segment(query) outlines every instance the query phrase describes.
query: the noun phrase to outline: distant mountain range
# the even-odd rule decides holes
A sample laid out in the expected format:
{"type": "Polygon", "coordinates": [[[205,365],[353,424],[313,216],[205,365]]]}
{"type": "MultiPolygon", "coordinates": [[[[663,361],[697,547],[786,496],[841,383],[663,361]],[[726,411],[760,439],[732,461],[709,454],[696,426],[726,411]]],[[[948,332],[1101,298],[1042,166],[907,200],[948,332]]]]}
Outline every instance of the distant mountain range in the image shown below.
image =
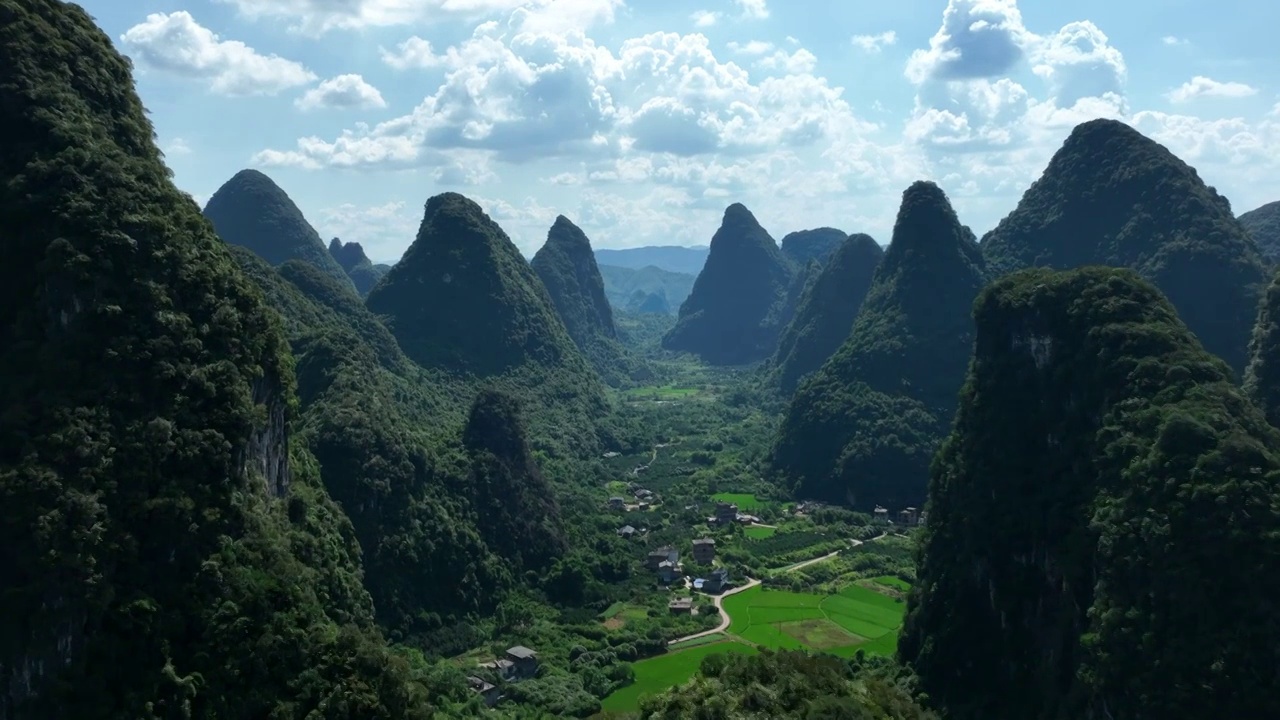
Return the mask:
{"type": "Polygon", "coordinates": [[[596,261],[601,265],[638,269],[650,266],[673,272],[697,276],[701,271],[709,254],[710,246],[647,246],[627,249],[595,249],[596,261]]]}

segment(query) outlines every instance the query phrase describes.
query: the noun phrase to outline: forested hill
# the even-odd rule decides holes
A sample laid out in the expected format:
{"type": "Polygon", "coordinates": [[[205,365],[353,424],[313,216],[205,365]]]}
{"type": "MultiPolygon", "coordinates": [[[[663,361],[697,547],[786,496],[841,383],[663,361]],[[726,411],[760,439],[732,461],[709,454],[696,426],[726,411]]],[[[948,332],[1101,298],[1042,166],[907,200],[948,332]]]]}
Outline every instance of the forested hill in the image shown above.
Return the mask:
{"type": "Polygon", "coordinates": [[[1180,316],[1210,351],[1225,359],[1238,374],[1243,372],[1259,295],[1269,277],[1256,244],[1232,213],[1229,202],[1201,180],[1196,171],[1159,144],[1117,120],[1092,120],[1076,127],[1052,159],[1041,177],[1027,190],[1016,209],[982,239],[983,252],[995,274],[1033,266],[1066,269],[1089,265],[1128,267],[1155,283],[1176,307],[1180,316]]]}
{"type": "Polygon", "coordinates": [[[320,237],[286,193],[269,177],[257,170],[245,169],[237,173],[214,193],[206,204],[204,214],[212,223],[219,236],[228,243],[248,248],[274,267],[295,258],[311,263],[342,283],[350,285],[351,281],[344,270],[330,254],[320,237]]]}
{"type": "Polygon", "coordinates": [[[823,227],[814,229],[792,232],[783,237],[780,248],[783,255],[789,259],[799,267],[803,267],[813,260],[823,266],[845,241],[849,234],[835,228],[823,227]]]}
{"type": "Polygon", "coordinates": [[[1248,231],[1258,247],[1265,260],[1273,264],[1280,262],[1280,201],[1269,203],[1240,215],[1238,220],[1244,228],[1248,231]]]}
{"type": "Polygon", "coordinates": [[[1205,351],[1158,290],[1129,270],[1092,268],[1068,272],[1029,270],[1004,278],[985,290],[975,305],[976,337],[973,360],[952,433],[932,466],[929,513],[899,655],[917,670],[926,693],[954,720],[1047,720],[1067,717],[1177,720],[1280,717],[1274,658],[1280,639],[1280,620],[1274,609],[1280,577],[1258,569],[1280,564],[1280,436],[1236,387],[1225,363],[1205,351]]]}
{"type": "Polygon", "coordinates": [[[794,392],[801,378],[819,369],[850,335],[855,320],[873,280],[877,268],[884,254],[883,248],[868,235],[856,234],[845,239],[801,298],[794,317],[784,331],[772,361],[772,372],[784,393],[794,392]]]}
{"type": "Polygon", "coordinates": [[[344,244],[340,239],[335,237],[330,242],[328,246],[328,252],[339,264],[355,286],[358,293],[363,297],[367,295],[374,285],[391,267],[384,265],[374,265],[369,259],[360,243],[356,242],[348,242],[344,244]]]}
{"type": "Polygon", "coordinates": [[[458,378],[489,378],[514,394],[536,403],[546,413],[558,413],[559,432],[582,453],[589,454],[596,446],[595,434],[582,429],[593,428],[607,409],[601,381],[570,338],[541,281],[506,234],[476,203],[456,193],[445,193],[428,199],[419,233],[402,258],[375,287],[365,302],[371,311],[385,318],[404,353],[424,368],[441,371],[458,378]]]}
{"type": "Polygon", "coordinates": [[[972,338],[970,306],[984,283],[983,260],[970,232],[961,225],[944,192],[931,182],[916,182],[904,192],[891,243],[880,262],[850,334],[821,368],[800,384],[784,416],[772,454],[772,465],[779,478],[801,497],[852,503],[859,507],[920,505],[924,499],[929,461],[948,428],[968,360],[972,338]]]}
{"type": "Polygon", "coordinates": [[[51,0],[0,0],[0,123],[12,134],[0,161],[0,242],[7,252],[0,315],[0,443],[0,613],[5,627],[0,646],[0,717],[15,720],[58,718],[432,717],[433,711],[402,657],[389,653],[372,624],[348,523],[319,485],[308,455],[292,438],[294,375],[279,320],[240,272],[195,203],[173,185],[132,82],[130,66],[80,7],[51,0]]]}
{"type": "Polygon", "coordinates": [[[1264,293],[1250,346],[1250,361],[1245,375],[1244,390],[1264,412],[1272,426],[1280,427],[1280,275],[1276,275],[1264,293]]]}
{"type": "Polygon", "coordinates": [[[547,240],[534,256],[530,265],[545,287],[555,309],[573,341],[600,375],[612,385],[620,385],[630,377],[633,363],[618,341],[611,307],[606,297],[603,280],[586,234],[564,216],[558,216],[548,233],[547,240]]]}
{"type": "Polygon", "coordinates": [[[781,308],[784,304],[794,275],[794,267],[781,253],[776,243],[746,207],[737,202],[726,209],[721,226],[712,238],[709,256],[688,297],[681,307],[677,324],[663,339],[663,348],[692,353],[709,363],[727,365],[750,363],[766,358],[774,351],[780,331],[781,308]]]}

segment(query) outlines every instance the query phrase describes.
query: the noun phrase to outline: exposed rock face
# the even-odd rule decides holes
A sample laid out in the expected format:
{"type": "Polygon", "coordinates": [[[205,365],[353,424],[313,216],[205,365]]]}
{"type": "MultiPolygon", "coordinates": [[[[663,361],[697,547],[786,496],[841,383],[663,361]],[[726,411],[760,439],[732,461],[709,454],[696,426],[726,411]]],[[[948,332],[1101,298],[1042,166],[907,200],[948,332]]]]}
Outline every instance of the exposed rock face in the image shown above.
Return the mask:
{"type": "Polygon", "coordinates": [[[257,170],[247,169],[240,171],[218,189],[210,198],[203,213],[212,223],[219,236],[227,242],[247,248],[275,267],[291,259],[299,259],[313,264],[344,284],[352,284],[345,271],[329,253],[320,237],[288,195],[269,177],[257,170]]]}
{"type": "Polygon", "coordinates": [[[931,700],[954,720],[1134,719],[1275,716],[1280,708],[1271,661],[1280,633],[1273,606],[1280,580],[1256,569],[1280,561],[1280,437],[1234,385],[1226,364],[1207,353],[1156,288],[1130,270],[1093,267],[1065,273],[1040,269],[1017,272],[990,285],[975,303],[976,338],[972,361],[952,431],[933,462],[927,525],[922,538],[920,566],[898,652],[916,671],[931,700]],[[1231,593],[1204,592],[1230,586],[1231,593]]]}
{"type": "Polygon", "coordinates": [[[916,182],[904,192],[891,243],[878,266],[849,336],[820,368],[800,384],[784,418],[772,456],[772,466],[799,496],[851,503],[859,507],[920,505],[924,500],[929,461],[948,428],[971,349],[972,325],[969,308],[985,281],[982,257],[968,230],[960,224],[944,192],[931,182],[916,182]]]}
{"type": "Polygon", "coordinates": [[[721,226],[712,239],[710,253],[690,295],[681,307],[678,323],[664,336],[663,345],[666,349],[693,353],[710,363],[724,365],[744,364],[764,359],[773,352],[780,332],[781,313],[794,273],[791,263],[783,257],[775,242],[743,205],[736,203],[727,208],[721,226]]]}
{"type": "Polygon", "coordinates": [[[1175,306],[1180,316],[1210,351],[1227,360],[1238,374],[1243,371],[1260,293],[1268,277],[1256,244],[1232,213],[1228,201],[1200,179],[1195,171],[1163,147],[1121,122],[1096,119],[1077,126],[1048,165],[1043,175],[1027,190],[1017,208],[982,239],[983,252],[995,275],[1035,266],[1066,269],[1090,265],[1129,267],[1156,284],[1175,306]]]}
{"type": "Polygon", "coordinates": [[[785,393],[793,393],[801,378],[819,369],[850,335],[856,317],[870,288],[876,270],[885,251],[869,235],[857,234],[846,238],[802,297],[795,316],[785,330],[773,359],[775,377],[785,393]]]}

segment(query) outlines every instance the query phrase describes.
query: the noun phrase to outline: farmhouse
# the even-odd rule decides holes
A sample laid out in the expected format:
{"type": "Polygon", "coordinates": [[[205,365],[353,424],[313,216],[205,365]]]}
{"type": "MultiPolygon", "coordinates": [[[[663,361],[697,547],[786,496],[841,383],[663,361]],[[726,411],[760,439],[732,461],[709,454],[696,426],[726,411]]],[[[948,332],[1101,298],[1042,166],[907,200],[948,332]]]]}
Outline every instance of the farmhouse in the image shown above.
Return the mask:
{"type": "Polygon", "coordinates": [[[695,562],[702,565],[708,565],[712,563],[716,555],[716,544],[714,539],[708,538],[694,539],[692,543],[693,552],[692,552],[695,562]]]}
{"type": "Polygon", "coordinates": [[[614,497],[610,497],[608,501],[608,508],[614,510],[622,510],[625,506],[625,500],[621,497],[616,496],[614,497]]]}
{"type": "Polygon", "coordinates": [[[716,502],[714,520],[717,524],[729,524],[737,520],[738,514],[738,506],[732,503],[716,502]]]}
{"type": "Polygon", "coordinates": [[[499,690],[496,686],[476,676],[468,676],[467,681],[471,690],[481,696],[486,706],[491,707],[497,703],[500,698],[499,690]]]}
{"type": "Polygon", "coordinates": [[[888,509],[878,505],[876,505],[873,512],[874,520],[879,523],[887,523],[888,519],[888,509]]]}
{"type": "Polygon", "coordinates": [[[481,667],[493,670],[496,674],[504,680],[509,681],[515,680],[515,664],[512,660],[506,659],[496,659],[498,660],[478,664],[481,667]]]}
{"type": "Polygon", "coordinates": [[[634,537],[638,531],[632,525],[626,525],[617,530],[617,534],[624,539],[630,539],[634,537]]]}
{"type": "Polygon", "coordinates": [[[663,583],[671,583],[681,576],[679,562],[668,560],[664,560],[659,564],[658,571],[659,577],[663,583]]]}
{"type": "Polygon", "coordinates": [[[729,584],[728,572],[727,568],[719,567],[712,571],[708,578],[695,580],[694,587],[708,593],[718,593],[725,589],[729,584]]]}
{"type": "Polygon", "coordinates": [[[688,597],[672,599],[668,604],[669,610],[672,614],[684,614],[691,613],[693,605],[693,599],[688,597]]]}
{"type": "Polygon", "coordinates": [[[917,520],[917,509],[913,507],[909,507],[899,512],[900,523],[911,526],[916,524],[917,520]]]}
{"type": "Polygon", "coordinates": [[[662,562],[668,561],[674,564],[679,562],[679,553],[675,548],[668,546],[664,546],[648,553],[646,561],[646,567],[651,570],[657,570],[662,562]]]}
{"type": "Polygon", "coordinates": [[[514,646],[506,651],[507,659],[514,665],[514,675],[521,679],[533,677],[537,671],[538,667],[537,652],[524,646],[514,646]]]}

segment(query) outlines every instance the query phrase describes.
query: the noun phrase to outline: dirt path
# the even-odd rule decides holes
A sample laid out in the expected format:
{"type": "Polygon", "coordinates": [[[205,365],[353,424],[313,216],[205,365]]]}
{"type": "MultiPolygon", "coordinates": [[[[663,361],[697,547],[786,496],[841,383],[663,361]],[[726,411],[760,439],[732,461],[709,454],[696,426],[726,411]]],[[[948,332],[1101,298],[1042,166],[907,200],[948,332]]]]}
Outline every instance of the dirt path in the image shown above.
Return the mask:
{"type": "MultiPolygon", "coordinates": [[[[761,580],[747,578],[747,583],[713,597],[713,603],[721,617],[721,622],[716,628],[703,631],[668,641],[668,646],[724,632],[731,624],[731,617],[724,609],[722,603],[723,598],[746,590],[761,584],[761,580]]],[[[790,573],[832,558],[838,555],[842,551],[838,550],[826,555],[815,558],[784,568],[779,572],[790,573]]],[[[853,539],[849,539],[852,548],[862,545],[864,541],[853,539]]],[[[886,537],[888,532],[865,541],[869,543],[886,537]]]]}

